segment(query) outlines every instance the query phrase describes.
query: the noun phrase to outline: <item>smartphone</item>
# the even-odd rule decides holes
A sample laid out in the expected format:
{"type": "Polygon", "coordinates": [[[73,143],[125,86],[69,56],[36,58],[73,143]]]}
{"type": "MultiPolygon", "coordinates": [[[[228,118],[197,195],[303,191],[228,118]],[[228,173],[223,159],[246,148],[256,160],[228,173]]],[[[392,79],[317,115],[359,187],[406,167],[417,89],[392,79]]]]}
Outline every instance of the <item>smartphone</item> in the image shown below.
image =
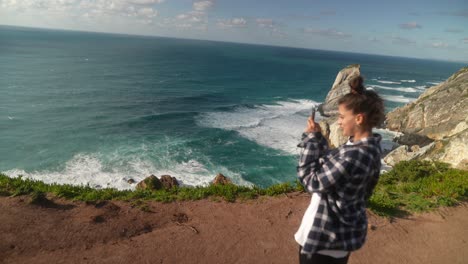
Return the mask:
{"type": "Polygon", "coordinates": [[[313,106],[311,112],[311,116],[314,121],[315,119],[315,114],[316,110],[315,106],[313,106]]]}

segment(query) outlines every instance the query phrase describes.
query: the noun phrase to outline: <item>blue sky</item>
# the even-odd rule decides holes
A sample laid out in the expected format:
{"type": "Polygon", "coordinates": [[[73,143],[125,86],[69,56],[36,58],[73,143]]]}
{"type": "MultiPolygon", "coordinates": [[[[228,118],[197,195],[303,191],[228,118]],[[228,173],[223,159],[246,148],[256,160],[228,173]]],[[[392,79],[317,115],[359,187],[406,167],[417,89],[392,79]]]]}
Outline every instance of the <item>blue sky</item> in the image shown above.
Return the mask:
{"type": "Polygon", "coordinates": [[[468,62],[468,1],[455,0],[435,1],[363,1],[275,0],[258,0],[254,1],[238,0],[52,0],[0,0],[0,24],[9,25],[147,35],[213,40],[344,51],[432,59],[451,60],[468,62]]]}

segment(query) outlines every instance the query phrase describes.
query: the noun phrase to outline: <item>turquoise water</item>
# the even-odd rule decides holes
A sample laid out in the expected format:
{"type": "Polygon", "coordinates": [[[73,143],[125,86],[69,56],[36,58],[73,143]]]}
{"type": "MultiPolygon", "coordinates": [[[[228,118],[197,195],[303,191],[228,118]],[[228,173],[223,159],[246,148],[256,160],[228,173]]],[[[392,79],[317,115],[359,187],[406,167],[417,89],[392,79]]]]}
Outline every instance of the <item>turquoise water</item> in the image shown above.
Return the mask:
{"type": "Polygon", "coordinates": [[[444,80],[464,65],[455,63],[347,53],[190,40],[29,29],[0,26],[0,170],[12,176],[19,174],[48,182],[83,184],[100,187],[132,188],[125,180],[131,178],[138,180],[150,174],[170,174],[188,185],[207,184],[219,171],[240,184],[255,184],[263,187],[276,183],[295,179],[295,168],[298,151],[295,146],[306,121],[310,108],[324,99],[340,69],[350,64],[361,63],[361,72],[366,78],[368,87],[377,90],[386,100],[387,111],[415,99],[428,87],[444,80]]]}

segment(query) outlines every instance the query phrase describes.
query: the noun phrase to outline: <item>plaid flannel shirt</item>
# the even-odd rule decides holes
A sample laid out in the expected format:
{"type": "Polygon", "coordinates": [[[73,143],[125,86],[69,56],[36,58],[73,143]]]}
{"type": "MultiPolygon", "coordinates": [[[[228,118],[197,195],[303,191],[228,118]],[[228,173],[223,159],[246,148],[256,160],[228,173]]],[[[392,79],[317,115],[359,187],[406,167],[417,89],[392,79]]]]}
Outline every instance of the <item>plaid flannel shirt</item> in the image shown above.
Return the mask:
{"type": "Polygon", "coordinates": [[[299,179],[308,192],[321,192],[321,198],[317,212],[306,242],[302,249],[301,253],[309,255],[323,249],[329,249],[353,251],[362,247],[365,241],[367,233],[367,227],[366,204],[379,178],[381,163],[381,150],[380,146],[381,136],[375,133],[372,137],[362,139],[350,145],[343,145],[336,149],[329,150],[327,141],[320,132],[315,133],[304,133],[298,147],[303,148],[297,169],[299,179]]]}

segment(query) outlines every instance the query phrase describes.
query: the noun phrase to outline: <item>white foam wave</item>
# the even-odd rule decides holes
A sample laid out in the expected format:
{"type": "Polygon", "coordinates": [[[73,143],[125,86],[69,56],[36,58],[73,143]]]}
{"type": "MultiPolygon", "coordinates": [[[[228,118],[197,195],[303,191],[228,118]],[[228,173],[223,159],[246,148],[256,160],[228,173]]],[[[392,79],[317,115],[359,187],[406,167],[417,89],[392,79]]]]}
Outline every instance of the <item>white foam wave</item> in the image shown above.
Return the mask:
{"type": "MultiPolygon", "coordinates": [[[[310,100],[291,100],[278,102],[276,105],[259,105],[252,108],[243,107],[239,107],[230,112],[219,112],[205,113],[197,117],[197,124],[200,126],[224,129],[238,132],[242,136],[259,144],[265,146],[292,154],[297,154],[297,150],[296,146],[300,136],[306,125],[306,121],[312,107],[318,105],[318,103],[310,100]]],[[[317,121],[321,118],[317,112],[317,121]]]]}
{"type": "Polygon", "coordinates": [[[374,128],[372,132],[377,133],[381,135],[382,137],[381,146],[383,151],[389,151],[395,148],[398,144],[392,141],[397,136],[402,134],[399,132],[392,131],[387,129],[380,129],[374,128]]]}
{"type": "Polygon", "coordinates": [[[208,185],[213,179],[216,173],[221,173],[229,177],[237,184],[247,186],[252,186],[250,182],[243,180],[240,174],[232,172],[221,166],[216,167],[214,171],[210,171],[201,163],[196,160],[190,160],[186,162],[171,162],[162,168],[156,167],[151,161],[135,158],[126,164],[128,166],[115,166],[111,168],[107,168],[104,164],[103,159],[96,154],[78,154],[67,162],[63,170],[55,171],[34,171],[30,172],[20,169],[15,169],[3,172],[11,177],[17,177],[21,175],[26,178],[42,181],[46,183],[71,184],[74,185],[88,185],[94,188],[115,188],[121,190],[135,188],[135,184],[130,184],[126,181],[131,178],[138,182],[152,174],[156,176],[165,175],[170,175],[177,178],[180,183],[185,186],[193,186],[208,185]]]}
{"type": "Polygon", "coordinates": [[[380,80],[376,80],[377,82],[385,84],[401,84],[401,82],[386,81],[380,80]]]}
{"type": "Polygon", "coordinates": [[[399,80],[402,82],[414,83],[417,81],[415,80],[399,80]]]}
{"type": "Polygon", "coordinates": [[[400,91],[402,92],[413,93],[420,92],[420,89],[416,89],[411,87],[392,87],[377,85],[371,85],[368,87],[381,89],[388,90],[400,91]]]}
{"type": "MultiPolygon", "coordinates": [[[[399,144],[392,141],[397,136],[402,135],[400,134],[402,133],[393,131],[386,129],[373,129],[373,132],[378,133],[382,136],[381,147],[384,153],[386,152],[387,153],[399,146],[399,144]]],[[[381,163],[381,173],[389,171],[393,168],[392,167],[385,163],[385,162],[382,156],[381,163]]]]}
{"type": "Polygon", "coordinates": [[[415,98],[410,98],[399,95],[386,95],[382,94],[381,96],[386,100],[389,101],[403,103],[408,103],[413,101],[417,99],[415,98]]]}
{"type": "Polygon", "coordinates": [[[441,84],[443,82],[427,82],[428,84],[437,85],[441,84]]]}

